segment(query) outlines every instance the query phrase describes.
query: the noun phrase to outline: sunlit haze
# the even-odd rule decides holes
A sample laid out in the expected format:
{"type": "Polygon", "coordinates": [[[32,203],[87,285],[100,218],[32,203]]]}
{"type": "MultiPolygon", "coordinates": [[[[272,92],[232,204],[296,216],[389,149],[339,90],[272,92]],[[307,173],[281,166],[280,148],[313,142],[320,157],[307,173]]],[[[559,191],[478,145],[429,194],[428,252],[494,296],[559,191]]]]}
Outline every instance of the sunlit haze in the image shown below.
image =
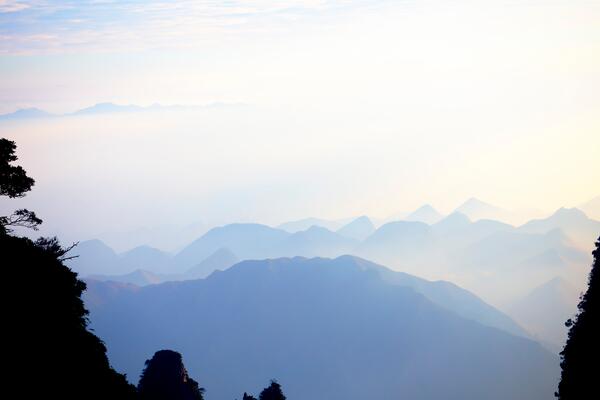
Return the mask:
{"type": "Polygon", "coordinates": [[[126,231],[144,227],[200,223],[211,226],[243,220],[273,224],[311,216],[337,220],[365,214],[383,221],[428,203],[447,214],[472,196],[516,213],[515,225],[531,217],[546,216],[558,208],[578,206],[599,195],[600,174],[600,3],[589,1],[286,1],[250,2],[85,2],[0,1],[0,114],[32,107],[62,115],[103,102],[125,105],[179,105],[203,107],[0,121],[0,135],[17,141],[19,161],[36,179],[35,189],[24,199],[1,201],[1,211],[31,207],[45,220],[45,229],[74,239],[111,231],[126,231]]]}
{"type": "Polygon", "coordinates": [[[549,400],[600,399],[598,364],[600,353],[600,0],[0,0],[0,263],[8,296],[9,370],[7,391],[21,398],[152,400],[549,400]]]}

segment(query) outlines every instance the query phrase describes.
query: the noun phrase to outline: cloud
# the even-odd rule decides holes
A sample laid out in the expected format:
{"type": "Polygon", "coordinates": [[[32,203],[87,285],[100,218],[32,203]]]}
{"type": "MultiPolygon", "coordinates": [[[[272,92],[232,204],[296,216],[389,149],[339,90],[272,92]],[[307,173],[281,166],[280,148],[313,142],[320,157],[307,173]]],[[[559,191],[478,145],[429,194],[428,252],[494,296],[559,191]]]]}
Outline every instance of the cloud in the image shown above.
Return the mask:
{"type": "Polygon", "coordinates": [[[0,13],[12,13],[24,10],[30,7],[31,6],[21,1],[7,0],[0,0],[0,13]]]}
{"type": "Polygon", "coordinates": [[[38,1],[26,3],[8,0],[0,0],[0,13],[20,11],[18,16],[9,18],[0,15],[0,34],[12,40],[0,43],[0,54],[29,54],[82,51],[161,48],[218,41],[233,35],[242,35],[249,32],[265,32],[284,28],[291,22],[334,13],[347,9],[353,9],[373,3],[373,0],[363,0],[351,2],[342,0],[292,0],[288,1],[264,0],[251,1],[235,0],[226,2],[211,0],[169,2],[165,1],[97,1],[88,2],[56,1],[50,2],[38,1]],[[46,48],[33,44],[31,38],[52,37],[52,45],[46,48]],[[172,38],[184,38],[185,42],[174,43],[172,38]]]}

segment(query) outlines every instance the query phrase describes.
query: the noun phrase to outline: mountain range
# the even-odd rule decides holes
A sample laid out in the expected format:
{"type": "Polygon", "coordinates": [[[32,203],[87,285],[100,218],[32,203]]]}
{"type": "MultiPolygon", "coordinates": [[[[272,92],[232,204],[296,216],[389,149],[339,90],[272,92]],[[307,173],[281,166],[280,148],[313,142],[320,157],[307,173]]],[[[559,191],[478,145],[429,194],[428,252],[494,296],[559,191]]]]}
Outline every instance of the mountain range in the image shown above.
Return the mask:
{"type": "Polygon", "coordinates": [[[38,108],[23,108],[10,113],[0,115],[0,121],[7,120],[32,119],[43,118],[94,115],[101,114],[158,111],[175,111],[199,109],[203,108],[230,107],[238,107],[244,105],[237,103],[225,103],[215,102],[200,106],[178,105],[167,105],[155,104],[148,106],[142,106],[130,104],[128,105],[122,105],[109,102],[100,103],[71,112],[60,114],[55,114],[47,112],[38,108]]]}
{"type": "Polygon", "coordinates": [[[600,222],[589,219],[584,213],[576,209],[561,209],[546,219],[533,220],[519,227],[492,220],[480,220],[473,222],[464,214],[456,212],[431,225],[416,221],[396,221],[387,223],[376,229],[367,216],[360,217],[333,231],[315,224],[304,230],[291,233],[282,229],[259,224],[232,224],[211,229],[173,255],[147,246],[140,246],[118,255],[110,248],[98,240],[83,241],[75,251],[81,256],[71,262],[71,266],[82,275],[97,274],[127,273],[139,269],[160,273],[183,273],[219,249],[227,249],[240,259],[255,259],[286,256],[336,256],[344,254],[354,254],[395,266],[413,268],[428,264],[431,270],[441,263],[439,258],[445,258],[443,269],[449,264],[465,267],[472,265],[482,268],[486,264],[494,265],[500,262],[514,266],[524,262],[534,262],[536,257],[540,260],[552,254],[560,255],[565,263],[576,262],[586,262],[590,259],[587,250],[594,242],[600,229],[600,222]],[[501,253],[499,257],[488,257],[495,252],[501,253]]]}
{"type": "Polygon", "coordinates": [[[510,213],[506,210],[489,204],[475,198],[470,198],[454,210],[467,216],[472,220],[489,219],[503,221],[510,219],[510,213]]]}
{"type": "Polygon", "coordinates": [[[93,329],[106,342],[112,364],[135,380],[144,361],[158,348],[171,348],[186,355],[189,370],[211,398],[234,398],[244,390],[257,391],[265,381],[274,377],[285,387],[288,398],[335,399],[392,398],[429,399],[543,399],[552,397],[558,375],[558,359],[533,340],[507,332],[519,328],[508,318],[472,295],[447,282],[430,282],[396,272],[355,257],[345,256],[333,259],[299,257],[241,262],[223,272],[215,272],[205,279],[140,287],[120,283],[90,281],[85,297],[93,329]]]}
{"type": "MultiPolygon", "coordinates": [[[[87,275],[87,279],[103,281],[109,281],[134,284],[138,286],[143,286],[171,281],[178,281],[198,279],[206,277],[215,271],[220,270],[225,270],[239,261],[233,253],[227,249],[221,248],[186,271],[182,273],[178,273],[150,271],[146,269],[136,269],[128,273],[108,275],[102,274],[93,274],[87,275]]],[[[133,252],[138,254],[141,252],[133,250],[120,257],[115,255],[114,263],[119,264],[126,268],[135,265],[128,261],[133,252]]],[[[162,265],[164,271],[170,263],[170,259],[162,265]]]]}
{"type": "Polygon", "coordinates": [[[532,334],[558,353],[562,348],[567,336],[567,329],[565,322],[576,315],[580,292],[572,285],[563,278],[556,277],[533,289],[530,293],[514,302],[509,309],[510,314],[532,334]]]}
{"type": "Polygon", "coordinates": [[[290,233],[293,233],[306,230],[313,226],[317,226],[325,228],[334,231],[340,228],[350,221],[346,220],[327,220],[319,218],[310,217],[308,218],[292,221],[285,222],[275,227],[290,233]]]}
{"type": "MultiPolygon", "coordinates": [[[[174,254],[143,246],[118,254],[98,240],[83,242],[72,252],[80,257],[68,261],[69,265],[85,278],[147,285],[170,281],[179,281],[206,277],[215,270],[224,270],[241,260],[300,256],[309,257],[336,257],[349,254],[365,258],[401,271],[429,279],[451,281],[483,298],[486,302],[513,315],[513,304],[539,286],[554,278],[560,278],[579,291],[585,286],[591,260],[590,253],[584,246],[592,244],[600,231],[600,222],[589,219],[581,211],[574,209],[560,209],[551,216],[516,227],[497,221],[484,219],[473,222],[463,214],[456,212],[431,225],[416,221],[396,221],[387,223],[375,229],[367,217],[360,217],[333,231],[313,224],[307,230],[292,232],[259,224],[234,224],[213,228],[174,254]]],[[[553,344],[550,348],[557,349],[557,336],[549,331],[526,326],[543,342],[553,344]]]]}

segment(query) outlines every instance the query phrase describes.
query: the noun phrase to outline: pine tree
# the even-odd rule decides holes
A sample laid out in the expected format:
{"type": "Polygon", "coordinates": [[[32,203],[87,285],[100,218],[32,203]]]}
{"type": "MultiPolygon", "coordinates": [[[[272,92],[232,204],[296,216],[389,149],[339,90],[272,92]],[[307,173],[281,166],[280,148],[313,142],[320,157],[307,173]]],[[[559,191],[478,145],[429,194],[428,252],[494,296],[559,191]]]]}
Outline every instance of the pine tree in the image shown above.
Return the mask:
{"type": "MultiPolygon", "coordinates": [[[[16,155],[16,143],[4,138],[0,138],[0,196],[6,196],[10,198],[15,198],[22,197],[31,189],[35,182],[31,177],[27,176],[26,171],[20,166],[12,165],[18,159],[16,155]]],[[[11,216],[0,216],[0,234],[6,234],[12,231],[11,227],[21,226],[35,229],[43,222],[33,212],[26,209],[22,209],[15,211],[11,216]]]]}
{"type": "Polygon", "coordinates": [[[283,393],[280,385],[276,380],[271,380],[270,385],[261,392],[259,396],[259,400],[287,400],[283,393]]]}
{"type": "Polygon", "coordinates": [[[562,373],[556,397],[562,400],[600,399],[600,384],[598,380],[598,366],[600,362],[600,250],[600,237],[595,243],[596,249],[592,252],[594,259],[589,278],[587,291],[582,297],[578,307],[579,312],[575,320],[568,320],[565,324],[570,328],[566,344],[561,354],[561,363],[562,373]]]}
{"type": "Polygon", "coordinates": [[[138,387],[138,391],[140,399],[145,400],[203,400],[203,395],[204,389],[199,387],[198,383],[190,377],[183,363],[182,357],[180,353],[170,350],[161,350],[156,352],[152,358],[146,361],[146,365],[139,382],[138,387]]]}

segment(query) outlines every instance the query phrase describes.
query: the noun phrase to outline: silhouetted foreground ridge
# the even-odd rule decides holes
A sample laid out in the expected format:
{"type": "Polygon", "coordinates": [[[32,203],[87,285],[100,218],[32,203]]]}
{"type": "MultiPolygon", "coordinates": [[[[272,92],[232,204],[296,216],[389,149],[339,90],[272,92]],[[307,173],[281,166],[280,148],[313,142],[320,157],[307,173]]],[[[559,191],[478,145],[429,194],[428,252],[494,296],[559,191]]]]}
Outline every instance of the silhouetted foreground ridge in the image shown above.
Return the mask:
{"type": "MultiPolygon", "coordinates": [[[[41,222],[32,211],[21,209],[8,216],[0,216],[0,254],[6,286],[3,291],[9,317],[5,329],[8,333],[9,355],[9,392],[14,393],[16,398],[109,399],[128,399],[136,397],[135,388],[126,381],[125,376],[114,371],[109,365],[104,344],[87,329],[87,312],[80,297],[86,286],[63,262],[68,249],[63,249],[56,239],[41,238],[36,241],[10,235],[14,226],[36,228],[41,222]],[[33,376],[27,372],[32,370],[36,371],[33,376]]],[[[21,167],[12,165],[17,159],[15,142],[0,138],[0,195],[12,198],[24,196],[35,183],[21,167]]]]}
{"type": "Polygon", "coordinates": [[[587,291],[582,297],[578,306],[579,312],[575,320],[568,320],[566,324],[570,329],[567,342],[561,354],[562,360],[561,364],[562,370],[562,376],[556,396],[561,400],[594,399],[600,398],[599,370],[600,356],[600,291],[600,237],[596,242],[596,248],[593,252],[594,260],[589,277],[589,286],[587,291]]]}
{"type": "MultiPolygon", "coordinates": [[[[16,398],[84,399],[123,400],[140,398],[146,400],[203,400],[203,390],[196,381],[189,377],[179,353],[169,350],[158,351],[147,363],[139,381],[139,390],[127,382],[125,376],[112,369],[106,355],[106,348],[102,341],[88,330],[88,313],[81,298],[86,286],[64,263],[70,248],[62,248],[56,238],[41,238],[35,241],[11,235],[12,229],[17,226],[36,229],[42,221],[28,210],[18,210],[9,216],[0,216],[0,259],[6,284],[3,291],[8,311],[8,321],[4,331],[8,333],[8,391],[16,398]]],[[[23,197],[35,183],[20,166],[14,166],[16,145],[11,141],[0,139],[0,196],[23,197]]],[[[280,385],[274,381],[260,394],[260,400],[285,400],[280,385]]]]}
{"type": "Polygon", "coordinates": [[[0,252],[4,269],[10,276],[8,280],[20,293],[9,306],[12,317],[8,326],[11,338],[11,347],[19,351],[11,365],[21,366],[14,369],[16,381],[12,380],[8,384],[16,383],[23,378],[21,374],[34,367],[36,372],[34,384],[20,384],[20,393],[26,388],[27,398],[100,399],[126,399],[135,398],[135,388],[127,382],[124,376],[114,371],[109,365],[104,344],[92,333],[87,330],[87,312],[80,297],[86,285],[60,261],[65,252],[55,239],[41,239],[37,241],[0,234],[0,252]]]}

